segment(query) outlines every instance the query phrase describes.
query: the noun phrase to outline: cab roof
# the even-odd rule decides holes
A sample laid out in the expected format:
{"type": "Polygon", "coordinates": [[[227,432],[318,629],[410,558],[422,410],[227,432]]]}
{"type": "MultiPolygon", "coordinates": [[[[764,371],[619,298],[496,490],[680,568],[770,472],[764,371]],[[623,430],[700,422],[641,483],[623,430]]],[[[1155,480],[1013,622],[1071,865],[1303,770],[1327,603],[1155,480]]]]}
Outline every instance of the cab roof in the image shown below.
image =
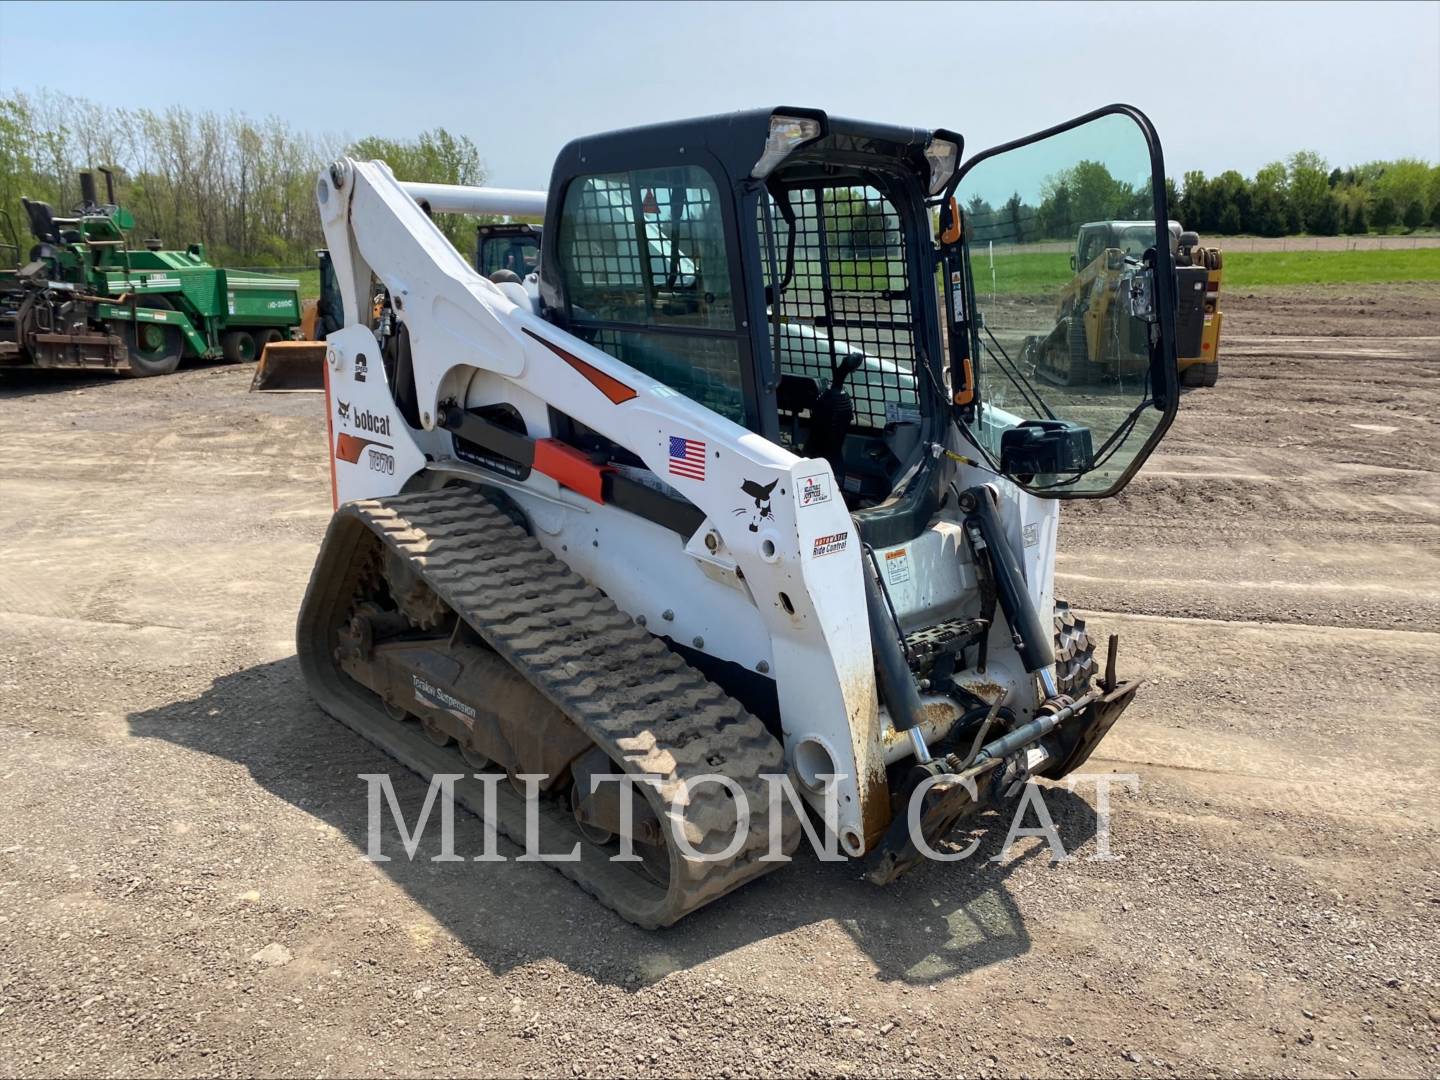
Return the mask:
{"type": "Polygon", "coordinates": [[[821,136],[797,150],[793,156],[811,158],[837,153],[897,161],[928,175],[924,150],[936,136],[962,145],[960,135],[941,129],[924,129],[831,116],[821,109],[779,106],[652,124],[576,138],[564,146],[557,157],[552,176],[552,189],[575,175],[685,163],[687,156],[699,153],[719,162],[734,184],[749,176],[764,150],[772,116],[779,115],[815,119],[821,126],[821,136]]]}

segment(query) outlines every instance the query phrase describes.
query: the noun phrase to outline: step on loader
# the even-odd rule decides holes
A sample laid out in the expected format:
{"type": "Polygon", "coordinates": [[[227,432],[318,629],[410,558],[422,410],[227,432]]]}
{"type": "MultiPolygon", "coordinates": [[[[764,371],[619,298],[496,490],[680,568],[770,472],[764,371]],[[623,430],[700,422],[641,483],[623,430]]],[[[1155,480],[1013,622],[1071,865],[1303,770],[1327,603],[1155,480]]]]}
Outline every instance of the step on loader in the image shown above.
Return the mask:
{"type": "Polygon", "coordinates": [[[1117,677],[1114,640],[1102,675],[1084,625],[1053,592],[1060,501],[1111,496],[1127,484],[1167,431],[1178,409],[1176,260],[1168,243],[1146,249],[1110,298],[1132,358],[1058,387],[1021,359],[1025,341],[1051,332],[1077,227],[1090,220],[1145,218],[1162,237],[1168,217],[1158,136],[1138,109],[1115,105],[964,160],[960,134],[857,121],[786,106],[580,138],[559,153],[548,194],[402,184],[383,163],[341,159],[319,175],[316,192],[345,317],[327,341],[325,380],[335,510],[298,617],[298,652],[307,684],[321,707],[421,775],[466,774],[455,794],[519,844],[531,841],[594,898],[642,927],[663,927],[784,862],[806,832],[884,883],[922,862],[955,826],[1039,777],[1058,779],[1082,766],[1137,690],[1117,677]],[[532,214],[544,206],[533,283],[484,277],[441,235],[426,211],[532,214]],[[970,243],[964,208],[1013,198],[1047,222],[1008,256],[970,243]],[[1080,170],[1110,180],[1056,197],[1080,170]]]}

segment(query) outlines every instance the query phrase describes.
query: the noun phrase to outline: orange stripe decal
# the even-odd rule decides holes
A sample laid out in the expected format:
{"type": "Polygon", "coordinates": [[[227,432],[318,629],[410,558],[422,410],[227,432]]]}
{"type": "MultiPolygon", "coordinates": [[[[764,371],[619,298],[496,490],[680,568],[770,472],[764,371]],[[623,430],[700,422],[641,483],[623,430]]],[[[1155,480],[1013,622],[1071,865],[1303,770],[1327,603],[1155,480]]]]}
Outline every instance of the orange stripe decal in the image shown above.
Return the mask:
{"type": "Polygon", "coordinates": [[[613,471],[609,467],[596,465],[582,452],[554,439],[538,439],[534,445],[533,469],[552,478],[562,485],[598,503],[603,503],[603,476],[606,471],[613,471]]]}
{"type": "Polygon", "coordinates": [[[334,459],[353,464],[358,463],[361,454],[367,446],[374,445],[386,450],[393,450],[392,446],[342,431],[337,437],[336,442],[334,459]]]}
{"type": "Polygon", "coordinates": [[[590,382],[615,404],[619,404],[637,397],[637,392],[632,388],[554,344],[527,328],[522,328],[525,333],[549,349],[590,382]]]}

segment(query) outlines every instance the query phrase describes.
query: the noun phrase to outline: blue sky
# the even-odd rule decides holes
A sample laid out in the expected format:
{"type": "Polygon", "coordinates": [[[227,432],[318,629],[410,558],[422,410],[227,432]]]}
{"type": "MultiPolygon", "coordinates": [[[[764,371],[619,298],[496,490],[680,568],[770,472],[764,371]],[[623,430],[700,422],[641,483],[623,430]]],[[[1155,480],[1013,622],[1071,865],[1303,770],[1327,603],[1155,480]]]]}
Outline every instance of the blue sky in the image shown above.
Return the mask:
{"type": "Polygon", "coordinates": [[[31,91],[46,87],[110,104],[159,108],[174,105],[279,116],[298,127],[341,135],[406,136],[435,125],[470,136],[482,150],[493,184],[544,188],[555,152],[571,136],[658,120],[773,104],[812,105],[840,115],[960,130],[972,151],[1049,125],[1101,104],[1123,99],[1147,111],[1160,131],[1170,171],[1253,169],[1296,148],[1315,148],[1336,165],[1407,155],[1440,160],[1440,3],[1388,4],[1075,4],[1049,5],[936,3],[370,4],[350,0],[332,4],[43,4],[0,2],[0,89],[31,91]]]}

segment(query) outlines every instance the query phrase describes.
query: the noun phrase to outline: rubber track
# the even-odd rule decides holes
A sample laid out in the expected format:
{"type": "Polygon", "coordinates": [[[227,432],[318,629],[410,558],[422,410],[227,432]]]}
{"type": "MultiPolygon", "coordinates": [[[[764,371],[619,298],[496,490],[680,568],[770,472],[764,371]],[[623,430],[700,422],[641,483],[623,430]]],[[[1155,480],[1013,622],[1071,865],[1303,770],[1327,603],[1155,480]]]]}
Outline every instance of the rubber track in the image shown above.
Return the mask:
{"type": "Polygon", "coordinates": [[[1055,676],[1059,692],[1072,697],[1079,697],[1090,689],[1091,681],[1097,670],[1094,654],[1095,648],[1086,630],[1085,620],[1075,615],[1067,601],[1056,599],[1054,603],[1054,630],[1055,676]]]}
{"type": "MultiPolygon", "coordinates": [[[[710,781],[692,791],[682,814],[668,809],[685,799],[686,780],[721,773],[736,780],[750,809],[750,829],[737,855],[720,862],[688,857],[670,842],[670,885],[665,891],[592,846],[578,862],[554,862],[555,867],[625,918],[647,928],[665,926],[782,863],[758,861],[769,845],[769,789],[760,774],[784,772],[782,747],[757,719],[617,608],[607,597],[560,562],[474,487],[451,488],[346,504],[333,516],[302,606],[298,630],[300,663],[313,694],[324,709],[428,778],[435,772],[468,772],[455,749],[434,748],[415,727],[387,718],[377,697],[344,674],[334,660],[335,632],[346,621],[363,565],[377,540],[407,559],[423,579],[500,654],[630,773],[659,775],[657,811],[670,830],[681,829],[699,853],[721,852],[734,841],[737,806],[724,786],[710,781]]],[[[568,809],[541,799],[540,852],[568,851],[579,837],[568,809]]],[[[501,783],[495,825],[515,843],[525,845],[523,800],[501,783]]],[[[786,855],[798,845],[798,822],[786,803],[781,829],[786,855]]],[[[457,797],[483,816],[483,805],[469,780],[457,784],[457,797]]]]}

